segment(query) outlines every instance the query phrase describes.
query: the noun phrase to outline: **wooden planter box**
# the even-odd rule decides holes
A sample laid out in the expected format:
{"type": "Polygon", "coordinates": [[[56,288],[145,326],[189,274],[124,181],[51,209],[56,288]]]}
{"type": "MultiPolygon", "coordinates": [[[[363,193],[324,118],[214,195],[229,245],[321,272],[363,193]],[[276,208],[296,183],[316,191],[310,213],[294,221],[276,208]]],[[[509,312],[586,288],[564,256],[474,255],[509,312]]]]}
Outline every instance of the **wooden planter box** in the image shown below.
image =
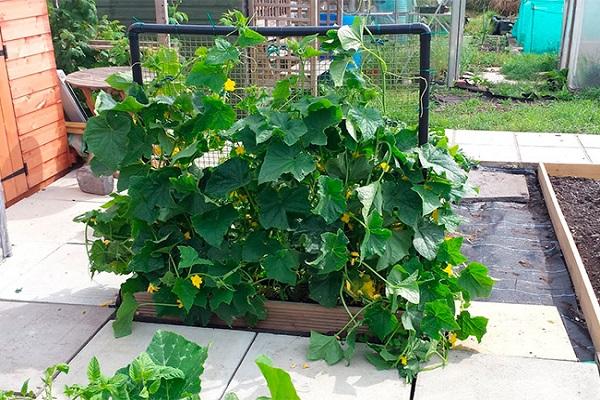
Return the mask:
{"type": "MultiPolygon", "coordinates": [[[[335,333],[345,326],[349,320],[349,316],[343,307],[328,308],[317,304],[266,300],[265,305],[267,313],[267,319],[259,321],[257,325],[251,327],[242,320],[235,320],[231,327],[267,332],[272,332],[301,335],[307,335],[313,330],[323,333],[335,333]]],[[[157,316],[154,305],[143,305],[138,308],[135,319],[143,321],[154,321],[178,323],[184,322],[179,318],[174,316],[157,316]]],[[[151,294],[141,292],[134,295],[139,304],[153,302],[151,294]]],[[[225,322],[214,316],[208,326],[219,327],[229,327],[225,322]]],[[[357,307],[348,307],[354,315],[361,309],[357,307]]],[[[361,328],[361,332],[366,331],[361,328]]]]}
{"type": "Polygon", "coordinates": [[[596,297],[583,262],[558,201],[549,176],[564,177],[568,176],[595,179],[600,179],[600,165],[582,164],[558,164],[540,163],[538,167],[538,177],[549,214],[572,280],[574,288],[587,324],[589,332],[595,348],[597,361],[600,362],[600,305],[596,297]]]}

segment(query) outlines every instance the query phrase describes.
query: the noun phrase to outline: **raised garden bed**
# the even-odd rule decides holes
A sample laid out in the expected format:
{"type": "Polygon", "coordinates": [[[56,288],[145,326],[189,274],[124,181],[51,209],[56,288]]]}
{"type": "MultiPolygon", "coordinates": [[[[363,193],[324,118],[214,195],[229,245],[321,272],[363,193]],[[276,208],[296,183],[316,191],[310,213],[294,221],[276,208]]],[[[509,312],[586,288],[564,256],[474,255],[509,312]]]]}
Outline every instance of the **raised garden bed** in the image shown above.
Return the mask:
{"type": "MultiPolygon", "coordinates": [[[[342,329],[349,321],[349,317],[346,311],[341,307],[328,308],[317,304],[267,300],[264,305],[269,317],[251,326],[242,319],[235,319],[231,326],[237,328],[252,328],[253,330],[301,335],[308,335],[312,330],[324,333],[334,333],[342,329]]],[[[154,321],[182,323],[182,319],[176,316],[157,316],[155,305],[149,304],[153,302],[152,295],[146,292],[140,292],[135,295],[137,301],[141,304],[136,313],[136,319],[142,321],[154,321]]],[[[208,326],[221,327],[229,327],[226,322],[214,316],[208,326]]],[[[359,311],[360,307],[348,307],[354,315],[359,311]]],[[[361,327],[361,333],[367,330],[361,327]]]]}
{"type": "Polygon", "coordinates": [[[590,335],[596,349],[596,358],[600,360],[600,307],[597,294],[600,288],[600,272],[598,262],[598,250],[600,246],[600,240],[593,236],[598,234],[599,219],[598,214],[600,207],[597,194],[600,187],[600,166],[585,164],[548,164],[540,163],[538,171],[538,176],[551,219],[574,286],[575,291],[587,324],[590,335]]]}

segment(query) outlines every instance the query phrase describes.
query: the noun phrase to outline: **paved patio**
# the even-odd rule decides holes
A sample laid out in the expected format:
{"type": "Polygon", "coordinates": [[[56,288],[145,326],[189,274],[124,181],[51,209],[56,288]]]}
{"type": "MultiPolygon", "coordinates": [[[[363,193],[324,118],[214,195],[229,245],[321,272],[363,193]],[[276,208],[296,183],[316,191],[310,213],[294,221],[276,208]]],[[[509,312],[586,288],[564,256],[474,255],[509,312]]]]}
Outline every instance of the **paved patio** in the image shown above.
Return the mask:
{"type": "MultiPolygon", "coordinates": [[[[266,387],[254,362],[257,355],[265,354],[290,373],[302,399],[422,399],[426,400],[441,399],[600,399],[600,379],[596,363],[578,361],[556,307],[552,305],[492,303],[473,303],[476,313],[490,317],[490,331],[481,344],[469,341],[460,344],[458,351],[453,352],[446,368],[420,374],[414,387],[405,384],[394,371],[376,371],[361,355],[366,349],[361,345],[351,365],[328,366],[323,362],[306,362],[305,357],[308,344],[307,338],[281,335],[135,322],[133,335],[118,340],[113,337],[110,324],[121,279],[101,273],[91,278],[88,271],[83,226],[72,222],[74,217],[103,203],[107,198],[80,193],[72,172],[46,189],[7,209],[10,238],[14,247],[14,256],[0,263],[0,389],[18,389],[26,378],[36,385],[44,368],[56,362],[70,362],[72,374],[57,377],[57,397],[65,383],[85,383],[85,367],[92,356],[97,356],[105,374],[111,374],[144,349],[157,329],[173,330],[202,345],[210,345],[203,383],[202,399],[221,399],[226,392],[235,391],[241,399],[252,399],[266,394],[266,387]]],[[[484,161],[563,162],[600,163],[600,136],[449,131],[450,139],[459,144],[470,154],[484,161]]]]}

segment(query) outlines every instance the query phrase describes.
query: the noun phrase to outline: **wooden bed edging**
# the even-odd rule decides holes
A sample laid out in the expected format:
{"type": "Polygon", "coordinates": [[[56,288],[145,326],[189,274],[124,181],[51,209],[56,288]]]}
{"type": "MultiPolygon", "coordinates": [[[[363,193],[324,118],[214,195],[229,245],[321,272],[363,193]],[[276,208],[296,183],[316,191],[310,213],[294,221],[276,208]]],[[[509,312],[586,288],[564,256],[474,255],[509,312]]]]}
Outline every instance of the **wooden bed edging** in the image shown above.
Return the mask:
{"type": "MultiPolygon", "coordinates": [[[[231,326],[233,328],[249,329],[259,331],[303,335],[307,335],[313,330],[322,333],[335,333],[345,326],[349,319],[347,312],[341,307],[328,308],[317,304],[266,300],[265,305],[267,313],[267,319],[259,321],[257,325],[251,327],[242,320],[235,320],[231,326]]],[[[173,316],[157,316],[155,306],[146,304],[139,307],[135,316],[136,320],[156,321],[170,323],[183,323],[180,318],[173,316]]],[[[153,301],[149,293],[142,292],[134,294],[138,304],[149,303],[153,301]]],[[[213,316],[208,326],[219,327],[229,327],[225,322],[213,316]]],[[[361,309],[357,307],[348,307],[354,315],[361,309]]],[[[361,332],[366,331],[361,328],[361,332]]]]}
{"type": "Polygon", "coordinates": [[[580,255],[549,178],[551,176],[569,176],[596,179],[600,179],[600,165],[584,164],[550,164],[540,163],[538,167],[538,178],[549,214],[572,280],[574,288],[587,324],[588,330],[595,348],[597,362],[600,362],[600,305],[597,299],[580,255]]]}

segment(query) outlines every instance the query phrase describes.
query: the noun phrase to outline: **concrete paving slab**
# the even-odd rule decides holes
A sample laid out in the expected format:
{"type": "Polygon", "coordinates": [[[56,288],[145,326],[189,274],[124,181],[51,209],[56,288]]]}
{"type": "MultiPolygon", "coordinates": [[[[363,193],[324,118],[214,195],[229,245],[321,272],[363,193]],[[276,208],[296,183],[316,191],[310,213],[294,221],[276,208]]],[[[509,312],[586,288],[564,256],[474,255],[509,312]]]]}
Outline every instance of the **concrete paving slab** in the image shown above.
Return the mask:
{"type": "Polygon", "coordinates": [[[585,150],[588,155],[593,163],[596,164],[600,164],[600,148],[587,148],[586,146],[585,150]]]}
{"type": "Polygon", "coordinates": [[[349,367],[342,362],[333,366],[328,366],[324,361],[310,362],[306,360],[309,338],[260,333],[257,337],[232,380],[226,392],[235,392],[241,400],[253,400],[259,396],[268,395],[268,390],[260,372],[254,361],[258,355],[264,354],[270,357],[276,366],[288,371],[297,390],[299,397],[304,400],[332,400],[351,399],[406,400],[410,399],[411,386],[404,383],[396,371],[378,371],[364,358],[364,354],[367,350],[365,346],[358,344],[356,353],[349,367]]]}
{"type": "Polygon", "coordinates": [[[15,302],[0,302],[0,389],[19,389],[25,380],[30,379],[30,388],[39,386],[41,375],[46,368],[57,363],[69,361],[100,328],[112,314],[114,309],[84,306],[46,304],[38,304],[15,302]]]}
{"type": "Polygon", "coordinates": [[[469,181],[471,185],[479,188],[479,194],[464,199],[475,199],[481,201],[498,201],[527,202],[529,199],[529,193],[525,176],[503,172],[488,171],[476,169],[469,172],[469,181]]]}
{"type": "Polygon", "coordinates": [[[560,314],[555,306],[550,306],[526,304],[514,304],[487,302],[472,302],[469,312],[474,316],[483,316],[489,318],[487,333],[479,344],[473,337],[465,341],[458,341],[456,347],[460,349],[500,356],[514,356],[563,360],[577,360],[566,330],[562,322],[560,314]]]}
{"type": "Polygon", "coordinates": [[[455,143],[460,144],[474,144],[490,146],[516,146],[515,136],[514,132],[489,131],[467,130],[456,130],[454,138],[455,143]]]}
{"type": "Polygon", "coordinates": [[[103,196],[86,193],[80,190],[76,177],[76,171],[71,171],[66,175],[53,183],[39,192],[35,194],[36,199],[75,201],[79,201],[92,202],[102,204],[110,200],[111,196],[103,196]]]}
{"type": "Polygon", "coordinates": [[[15,281],[31,270],[30,269],[59,248],[59,244],[43,242],[20,242],[12,244],[13,255],[0,261],[0,290],[10,283],[15,281]]]}
{"type": "Polygon", "coordinates": [[[522,161],[527,162],[543,162],[566,163],[591,163],[582,147],[551,147],[529,146],[519,146],[519,150],[521,155],[522,161]]]}
{"type": "Polygon", "coordinates": [[[156,331],[161,329],[175,332],[203,346],[209,346],[208,357],[205,367],[205,371],[201,378],[202,384],[201,396],[203,400],[216,400],[221,398],[228,383],[256,335],[255,333],[242,331],[213,329],[172,325],[134,322],[132,335],[116,339],[113,335],[111,323],[105,325],[70,363],[71,370],[68,375],[60,374],[55,385],[57,399],[67,399],[60,393],[66,384],[87,384],[86,368],[91,358],[96,355],[103,373],[110,376],[118,369],[127,365],[140,353],[146,349],[156,331]]]}
{"type": "Polygon", "coordinates": [[[99,305],[114,304],[120,285],[127,278],[107,273],[99,273],[91,277],[88,265],[88,260],[85,246],[78,244],[64,244],[38,263],[28,267],[26,272],[4,284],[0,290],[0,299],[7,300],[43,302],[70,304],[99,305]]]}
{"type": "Polygon", "coordinates": [[[73,218],[87,211],[97,208],[99,203],[90,202],[57,200],[45,199],[36,195],[30,197],[20,201],[7,209],[8,229],[10,239],[12,243],[38,242],[65,243],[84,243],[84,224],[73,222],[73,218]]]}
{"type": "Polygon", "coordinates": [[[518,132],[516,135],[517,143],[521,146],[548,147],[560,147],[558,148],[573,147],[580,148],[581,144],[577,136],[578,135],[566,134],[538,133],[525,132],[518,132]]]}
{"type": "Polygon", "coordinates": [[[462,150],[469,156],[480,161],[503,162],[516,162],[521,161],[518,149],[516,145],[507,145],[497,146],[478,144],[461,144],[459,143],[462,150]]]}
{"type": "Polygon", "coordinates": [[[451,351],[449,358],[449,364],[445,367],[422,373],[417,377],[414,400],[542,400],[583,400],[600,399],[600,379],[597,366],[593,363],[585,363],[515,357],[505,357],[456,351],[451,351]]]}
{"type": "Polygon", "coordinates": [[[578,137],[583,146],[587,148],[599,148],[600,150],[600,135],[586,134],[579,134],[578,137]]]}

